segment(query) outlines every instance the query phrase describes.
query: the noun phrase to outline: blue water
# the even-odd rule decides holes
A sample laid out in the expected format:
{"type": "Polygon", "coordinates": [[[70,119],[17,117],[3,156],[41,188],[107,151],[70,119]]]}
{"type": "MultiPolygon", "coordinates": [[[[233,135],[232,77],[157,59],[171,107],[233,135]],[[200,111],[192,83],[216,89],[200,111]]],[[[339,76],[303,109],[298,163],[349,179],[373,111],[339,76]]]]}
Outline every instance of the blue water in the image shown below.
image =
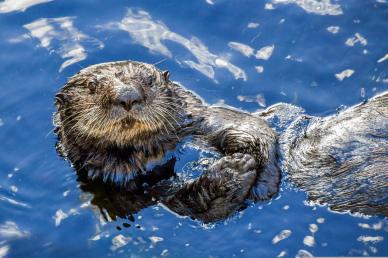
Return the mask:
{"type": "MultiPolygon", "coordinates": [[[[294,188],[284,179],[277,197],[270,202],[253,204],[226,221],[205,225],[187,218],[180,217],[157,205],[146,208],[135,214],[133,219],[104,220],[101,211],[90,202],[93,196],[79,188],[76,174],[67,162],[58,157],[55,148],[56,139],[52,132],[53,95],[70,77],[83,67],[102,62],[130,59],[156,64],[161,69],[170,70],[172,78],[198,93],[209,103],[224,103],[251,111],[282,101],[298,105],[315,115],[333,114],[338,108],[355,104],[388,88],[388,13],[388,3],[384,0],[287,0],[245,0],[181,1],[177,0],[119,1],[43,0],[27,1],[7,0],[0,3],[0,257],[188,257],[294,257],[302,252],[320,256],[366,255],[377,256],[388,256],[388,221],[381,217],[365,217],[331,212],[324,206],[312,206],[307,203],[306,194],[294,188]],[[282,232],[287,237],[281,241],[277,236],[282,232]]],[[[189,151],[178,163],[177,169],[183,168],[191,155],[189,151]]]]}

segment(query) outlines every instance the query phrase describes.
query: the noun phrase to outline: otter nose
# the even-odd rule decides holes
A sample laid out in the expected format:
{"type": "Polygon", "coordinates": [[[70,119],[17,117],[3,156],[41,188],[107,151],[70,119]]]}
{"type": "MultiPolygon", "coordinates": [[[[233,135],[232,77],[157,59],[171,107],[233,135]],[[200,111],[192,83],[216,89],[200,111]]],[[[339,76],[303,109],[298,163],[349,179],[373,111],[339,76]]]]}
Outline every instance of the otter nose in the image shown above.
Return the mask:
{"type": "Polygon", "coordinates": [[[117,88],[116,87],[117,95],[117,103],[129,111],[132,107],[133,105],[138,104],[142,101],[142,97],[140,92],[134,87],[130,86],[122,86],[117,88]]]}

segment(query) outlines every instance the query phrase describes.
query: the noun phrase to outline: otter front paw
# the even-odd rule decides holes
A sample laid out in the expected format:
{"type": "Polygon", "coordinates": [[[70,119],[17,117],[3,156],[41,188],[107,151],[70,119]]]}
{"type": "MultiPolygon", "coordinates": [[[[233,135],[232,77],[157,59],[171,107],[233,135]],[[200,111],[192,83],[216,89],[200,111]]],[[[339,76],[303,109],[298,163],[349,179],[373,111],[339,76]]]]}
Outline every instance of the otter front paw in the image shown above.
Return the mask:
{"type": "Polygon", "coordinates": [[[229,156],[225,156],[215,162],[203,176],[214,183],[215,183],[219,191],[223,191],[223,194],[232,202],[237,204],[245,201],[249,192],[256,181],[257,173],[257,163],[251,155],[247,154],[236,153],[229,156]]]}
{"type": "Polygon", "coordinates": [[[257,164],[251,155],[237,153],[230,156],[223,157],[212,164],[208,170],[196,180],[185,184],[182,188],[177,191],[175,195],[170,197],[167,202],[164,202],[168,207],[179,214],[193,217],[201,220],[205,222],[209,222],[223,219],[245,206],[245,200],[249,195],[250,191],[256,180],[256,170],[257,164]]]}
{"type": "Polygon", "coordinates": [[[211,165],[209,169],[209,172],[213,173],[217,173],[222,171],[226,169],[227,170],[233,170],[235,173],[240,174],[244,174],[248,172],[256,169],[257,165],[256,161],[255,160],[251,155],[247,154],[237,153],[235,153],[230,156],[225,156],[221,158],[211,165]]]}

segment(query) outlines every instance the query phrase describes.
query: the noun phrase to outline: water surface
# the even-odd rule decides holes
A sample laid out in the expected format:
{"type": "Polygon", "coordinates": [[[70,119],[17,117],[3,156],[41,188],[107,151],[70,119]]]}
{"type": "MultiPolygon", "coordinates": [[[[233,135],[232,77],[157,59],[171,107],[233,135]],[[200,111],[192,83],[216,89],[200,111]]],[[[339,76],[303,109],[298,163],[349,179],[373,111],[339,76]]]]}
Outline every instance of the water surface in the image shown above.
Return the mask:
{"type": "MultiPolygon", "coordinates": [[[[70,77],[83,67],[102,62],[131,59],[156,64],[161,69],[170,70],[172,79],[199,93],[208,103],[223,103],[252,111],[280,102],[294,103],[306,109],[308,113],[316,115],[332,114],[343,107],[355,104],[378,93],[388,89],[388,3],[384,0],[304,0],[260,0],[126,1],[36,0],[4,0],[0,5],[0,257],[161,257],[265,257],[307,255],[326,256],[361,255],[388,256],[388,221],[381,217],[365,217],[331,212],[324,206],[315,206],[307,203],[305,193],[297,190],[285,178],[277,197],[270,202],[254,204],[226,221],[208,225],[173,214],[161,206],[155,205],[142,210],[132,217],[110,219],[91,202],[93,196],[78,187],[77,176],[68,163],[59,158],[55,150],[56,139],[52,132],[53,95],[70,77]]],[[[186,163],[196,158],[195,151],[187,151],[178,162],[175,170],[190,173],[186,163]]]]}

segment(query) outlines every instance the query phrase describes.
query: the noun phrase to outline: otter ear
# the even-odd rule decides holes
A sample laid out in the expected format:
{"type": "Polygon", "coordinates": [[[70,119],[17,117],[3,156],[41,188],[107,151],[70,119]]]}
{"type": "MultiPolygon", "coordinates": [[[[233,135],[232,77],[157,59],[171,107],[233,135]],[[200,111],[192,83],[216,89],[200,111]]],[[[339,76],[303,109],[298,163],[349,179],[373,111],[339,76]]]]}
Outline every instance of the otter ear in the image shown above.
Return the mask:
{"type": "Polygon", "coordinates": [[[60,92],[55,95],[55,106],[56,104],[57,108],[59,108],[64,105],[65,105],[68,100],[68,96],[62,92],[60,92]]]}
{"type": "Polygon", "coordinates": [[[163,71],[162,74],[165,80],[169,80],[170,73],[169,72],[169,71],[163,71]]]}

